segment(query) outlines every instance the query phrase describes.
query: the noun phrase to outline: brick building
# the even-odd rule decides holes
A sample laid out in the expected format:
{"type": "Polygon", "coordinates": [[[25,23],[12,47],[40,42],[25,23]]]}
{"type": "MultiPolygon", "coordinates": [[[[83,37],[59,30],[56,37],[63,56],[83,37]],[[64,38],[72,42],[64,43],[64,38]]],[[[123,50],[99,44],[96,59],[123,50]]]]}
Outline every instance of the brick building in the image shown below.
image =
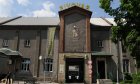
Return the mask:
{"type": "MultiPolygon", "coordinates": [[[[111,26],[116,25],[112,18],[91,18],[92,12],[88,10],[75,6],[74,6],[64,10],[59,11],[59,17],[54,18],[48,17],[28,17],[6,18],[0,18],[0,49],[10,49],[16,51],[20,53],[22,58],[18,64],[16,68],[14,68],[15,74],[15,78],[21,78],[21,79],[25,78],[29,79],[30,78],[36,78],[37,80],[44,81],[67,82],[79,82],[83,83],[84,82],[88,83],[92,82],[96,82],[96,79],[108,79],[117,80],[117,64],[119,67],[119,79],[123,79],[123,73],[127,72],[128,73],[132,73],[136,72],[135,61],[128,53],[121,53],[121,55],[118,54],[118,49],[117,44],[114,44],[111,40],[111,26]]],[[[5,53],[1,52],[2,55],[6,55],[5,53]]],[[[17,64],[16,62],[12,64],[17,64]]],[[[1,73],[3,71],[0,69],[1,73]]],[[[0,56],[0,60],[2,60],[1,58],[0,56]]]]}

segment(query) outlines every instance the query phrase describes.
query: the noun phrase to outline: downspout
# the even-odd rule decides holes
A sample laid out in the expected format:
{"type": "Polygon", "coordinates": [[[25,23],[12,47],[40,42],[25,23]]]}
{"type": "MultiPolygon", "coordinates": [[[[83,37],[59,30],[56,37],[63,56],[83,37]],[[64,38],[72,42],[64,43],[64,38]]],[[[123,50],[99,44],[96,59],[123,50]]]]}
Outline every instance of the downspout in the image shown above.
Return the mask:
{"type": "Polygon", "coordinates": [[[17,46],[16,51],[19,51],[19,44],[20,42],[19,37],[20,35],[19,34],[20,30],[18,30],[16,31],[17,37],[17,46]]]}
{"type": "Polygon", "coordinates": [[[40,67],[41,60],[39,58],[41,55],[41,41],[42,43],[41,38],[42,40],[41,35],[41,30],[39,30],[38,34],[39,32],[39,46],[38,59],[38,66],[37,73],[37,77],[39,77],[40,67]]]}

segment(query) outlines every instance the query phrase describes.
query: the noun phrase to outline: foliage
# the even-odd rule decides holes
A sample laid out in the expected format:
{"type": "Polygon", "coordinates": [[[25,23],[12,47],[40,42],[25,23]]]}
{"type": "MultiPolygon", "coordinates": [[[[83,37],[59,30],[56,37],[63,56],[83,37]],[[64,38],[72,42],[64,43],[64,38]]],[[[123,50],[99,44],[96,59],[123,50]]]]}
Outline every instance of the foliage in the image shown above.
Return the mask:
{"type": "Polygon", "coordinates": [[[77,6],[82,8],[85,9],[89,10],[90,8],[90,6],[88,5],[77,3],[67,3],[63,5],[62,5],[59,7],[61,11],[62,10],[69,8],[73,6],[77,6]]]}
{"type": "Polygon", "coordinates": [[[115,81],[114,77],[113,76],[112,72],[108,72],[107,74],[107,78],[113,80],[111,81],[115,81]]]}
{"type": "Polygon", "coordinates": [[[139,29],[140,23],[140,0],[119,0],[120,2],[119,6],[115,8],[114,9],[111,5],[111,3],[116,0],[100,0],[100,6],[105,12],[114,17],[114,21],[115,21],[117,25],[116,27],[112,27],[112,32],[113,30],[112,36],[112,40],[116,43],[118,39],[122,41],[123,46],[125,46],[125,48],[129,49],[130,52],[132,56],[137,56],[137,55],[140,51],[137,51],[137,46],[139,45],[140,47],[140,27],[139,29]]]}
{"type": "Polygon", "coordinates": [[[133,83],[136,84],[140,83],[140,72],[136,74],[132,74],[133,79],[133,83]]]}
{"type": "Polygon", "coordinates": [[[126,73],[124,73],[124,81],[123,81],[119,84],[132,84],[133,83],[133,79],[131,75],[132,74],[126,73]]]}
{"type": "Polygon", "coordinates": [[[124,75],[128,77],[126,78],[124,78],[126,79],[119,84],[139,84],[140,82],[140,72],[137,74],[133,74],[131,75],[127,73],[127,74],[124,75]],[[128,78],[128,79],[127,80],[127,78],[128,78]],[[132,78],[132,79],[131,80],[131,78],[132,78]]]}
{"type": "Polygon", "coordinates": [[[90,8],[90,6],[88,5],[86,5],[86,9],[89,10],[90,8]]]}
{"type": "Polygon", "coordinates": [[[121,84],[133,84],[132,80],[126,80],[121,82],[119,83],[121,84]]]}
{"type": "Polygon", "coordinates": [[[124,80],[132,80],[132,76],[128,73],[125,73],[124,76],[124,80]]]}
{"type": "Polygon", "coordinates": [[[57,28],[53,27],[52,28],[48,28],[48,54],[46,55],[51,56],[53,55],[53,52],[54,48],[53,50],[54,46],[54,39],[55,35],[54,37],[55,33],[55,29],[57,28]]]}

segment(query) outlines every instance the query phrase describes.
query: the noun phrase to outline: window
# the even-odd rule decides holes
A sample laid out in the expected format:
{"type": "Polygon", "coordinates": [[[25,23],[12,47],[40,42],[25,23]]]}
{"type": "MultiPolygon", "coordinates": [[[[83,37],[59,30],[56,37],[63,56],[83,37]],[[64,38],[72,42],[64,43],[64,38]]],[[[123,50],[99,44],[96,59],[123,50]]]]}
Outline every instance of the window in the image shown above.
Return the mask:
{"type": "Polygon", "coordinates": [[[127,59],[123,59],[123,72],[128,73],[129,73],[129,60],[127,59]]]}
{"type": "Polygon", "coordinates": [[[24,45],[26,47],[30,47],[30,40],[25,40],[24,45]]]}
{"type": "Polygon", "coordinates": [[[21,66],[21,70],[25,71],[29,71],[30,59],[24,58],[22,61],[21,66]]]}
{"type": "Polygon", "coordinates": [[[10,40],[4,39],[3,42],[3,47],[8,47],[9,41],[10,40]]]}
{"type": "Polygon", "coordinates": [[[44,60],[44,71],[51,72],[52,72],[53,59],[47,58],[45,59],[44,60]]]}
{"type": "Polygon", "coordinates": [[[99,41],[97,41],[97,46],[99,47],[103,47],[103,44],[101,40],[99,41]]]}

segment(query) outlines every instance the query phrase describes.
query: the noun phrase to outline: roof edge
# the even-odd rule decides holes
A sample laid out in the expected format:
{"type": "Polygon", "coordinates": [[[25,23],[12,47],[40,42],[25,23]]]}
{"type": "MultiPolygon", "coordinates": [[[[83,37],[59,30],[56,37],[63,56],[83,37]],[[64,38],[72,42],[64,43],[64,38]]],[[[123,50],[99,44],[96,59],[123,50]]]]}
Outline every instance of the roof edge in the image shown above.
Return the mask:
{"type": "Polygon", "coordinates": [[[1,22],[0,25],[2,25],[6,23],[10,22],[17,19],[21,18],[23,16],[17,16],[19,17],[12,18],[8,20],[1,22]]]}
{"type": "Polygon", "coordinates": [[[101,17],[100,18],[102,19],[106,22],[111,26],[112,26],[114,25],[105,18],[101,17]]]}

